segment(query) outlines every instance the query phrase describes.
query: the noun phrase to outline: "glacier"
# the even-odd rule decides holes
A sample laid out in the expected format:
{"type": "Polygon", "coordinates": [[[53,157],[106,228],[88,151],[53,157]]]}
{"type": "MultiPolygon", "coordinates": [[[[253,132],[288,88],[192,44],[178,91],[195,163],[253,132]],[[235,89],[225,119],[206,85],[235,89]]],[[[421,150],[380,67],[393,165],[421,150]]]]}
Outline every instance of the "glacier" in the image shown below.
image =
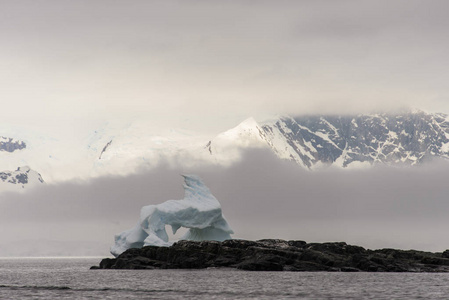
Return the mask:
{"type": "Polygon", "coordinates": [[[157,205],[150,205],[142,207],[140,214],[140,219],[136,226],[115,236],[115,244],[111,247],[110,252],[116,257],[129,248],[139,248],[150,245],[157,246],[169,246],[173,244],[173,241],[169,241],[165,226],[170,225],[174,235],[180,227],[188,228],[188,230],[181,238],[181,240],[193,240],[197,241],[208,240],[223,241],[231,238],[233,231],[223,216],[221,206],[218,200],[214,197],[209,189],[204,183],[200,177],[195,175],[182,175],[184,178],[184,198],[180,200],[169,200],[157,205]]]}

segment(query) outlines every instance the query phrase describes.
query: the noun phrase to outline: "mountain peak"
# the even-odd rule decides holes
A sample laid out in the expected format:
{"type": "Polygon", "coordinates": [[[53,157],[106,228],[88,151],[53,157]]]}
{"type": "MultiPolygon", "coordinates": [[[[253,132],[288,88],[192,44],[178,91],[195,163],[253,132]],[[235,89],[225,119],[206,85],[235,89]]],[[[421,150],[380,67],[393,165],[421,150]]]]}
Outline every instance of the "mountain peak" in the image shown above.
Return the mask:
{"type": "Polygon", "coordinates": [[[246,119],[235,127],[223,133],[222,135],[227,137],[234,138],[239,138],[244,136],[247,137],[252,137],[257,136],[259,131],[260,131],[260,127],[258,123],[256,122],[254,118],[250,117],[251,118],[246,119]]]}
{"type": "Polygon", "coordinates": [[[216,159],[221,162],[228,161],[232,161],[239,157],[241,148],[255,148],[268,147],[265,133],[260,125],[252,117],[245,120],[235,127],[218,135],[213,139],[207,143],[206,148],[212,156],[214,154],[216,159]]]}

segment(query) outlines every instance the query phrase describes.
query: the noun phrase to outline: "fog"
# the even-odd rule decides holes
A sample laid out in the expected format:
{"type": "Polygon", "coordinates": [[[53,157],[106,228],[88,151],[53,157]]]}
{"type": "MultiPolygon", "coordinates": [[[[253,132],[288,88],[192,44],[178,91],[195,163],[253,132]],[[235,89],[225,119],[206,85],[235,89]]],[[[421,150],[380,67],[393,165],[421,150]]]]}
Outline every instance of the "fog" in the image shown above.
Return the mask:
{"type": "Polygon", "coordinates": [[[189,170],[170,168],[162,164],[158,168],[123,177],[105,177],[85,182],[75,182],[45,186],[21,194],[5,193],[0,195],[0,255],[107,255],[115,234],[130,228],[137,222],[140,208],[145,205],[159,203],[171,199],[183,199],[182,173],[194,173],[201,176],[222,205],[224,214],[235,233],[234,238],[252,239],[277,238],[305,240],[309,242],[343,241],[373,249],[389,247],[435,251],[442,251],[449,248],[447,233],[449,226],[449,188],[447,181],[449,174],[448,162],[437,160],[419,167],[395,167],[377,166],[368,170],[344,170],[331,168],[318,171],[306,171],[291,163],[280,161],[270,153],[260,150],[249,150],[241,163],[228,168],[204,167],[189,170]],[[51,250],[58,246],[58,253],[51,250]]]}

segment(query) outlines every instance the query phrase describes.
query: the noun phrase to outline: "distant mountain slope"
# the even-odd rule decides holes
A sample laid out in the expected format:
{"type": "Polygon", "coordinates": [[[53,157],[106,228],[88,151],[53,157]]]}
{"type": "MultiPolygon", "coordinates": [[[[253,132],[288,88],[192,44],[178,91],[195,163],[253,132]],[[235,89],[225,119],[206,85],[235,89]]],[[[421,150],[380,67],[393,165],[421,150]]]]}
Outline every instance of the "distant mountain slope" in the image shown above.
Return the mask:
{"type": "Polygon", "coordinates": [[[25,166],[26,167],[20,167],[14,171],[4,171],[0,172],[0,191],[17,191],[25,188],[31,186],[44,183],[42,176],[37,172],[25,166]]]}
{"type": "Polygon", "coordinates": [[[415,165],[433,157],[449,158],[449,117],[443,113],[432,114],[419,111],[401,114],[383,114],[348,116],[326,116],[322,115],[295,117],[284,116],[270,122],[258,124],[253,120],[247,120],[237,127],[219,135],[207,144],[207,150],[213,155],[224,155],[232,145],[236,148],[244,148],[250,146],[267,147],[273,151],[279,158],[291,160],[306,168],[311,168],[321,165],[354,166],[362,164],[370,165],[376,163],[415,165]]]}
{"type": "Polygon", "coordinates": [[[197,157],[207,139],[202,136],[187,130],[179,129],[156,129],[152,127],[151,121],[145,120],[135,120],[120,127],[114,127],[106,125],[96,130],[87,140],[87,144],[85,148],[90,154],[92,159],[92,174],[129,174],[142,167],[154,167],[163,162],[177,164],[175,163],[193,164],[197,161],[191,157],[197,157]]]}

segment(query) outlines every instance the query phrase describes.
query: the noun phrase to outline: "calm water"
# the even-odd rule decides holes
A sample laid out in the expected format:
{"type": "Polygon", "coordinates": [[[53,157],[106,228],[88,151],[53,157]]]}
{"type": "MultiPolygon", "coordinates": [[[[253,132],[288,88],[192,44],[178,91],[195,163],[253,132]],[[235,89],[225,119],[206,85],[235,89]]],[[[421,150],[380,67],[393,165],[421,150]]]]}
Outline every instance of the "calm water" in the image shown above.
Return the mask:
{"type": "Polygon", "coordinates": [[[212,270],[159,270],[153,271],[121,270],[89,270],[90,265],[97,265],[101,259],[84,258],[70,259],[0,259],[0,299],[130,299],[134,298],[145,299],[275,299],[291,298],[302,299],[449,299],[449,274],[373,273],[308,273],[272,272],[247,272],[228,269],[212,270]]]}

